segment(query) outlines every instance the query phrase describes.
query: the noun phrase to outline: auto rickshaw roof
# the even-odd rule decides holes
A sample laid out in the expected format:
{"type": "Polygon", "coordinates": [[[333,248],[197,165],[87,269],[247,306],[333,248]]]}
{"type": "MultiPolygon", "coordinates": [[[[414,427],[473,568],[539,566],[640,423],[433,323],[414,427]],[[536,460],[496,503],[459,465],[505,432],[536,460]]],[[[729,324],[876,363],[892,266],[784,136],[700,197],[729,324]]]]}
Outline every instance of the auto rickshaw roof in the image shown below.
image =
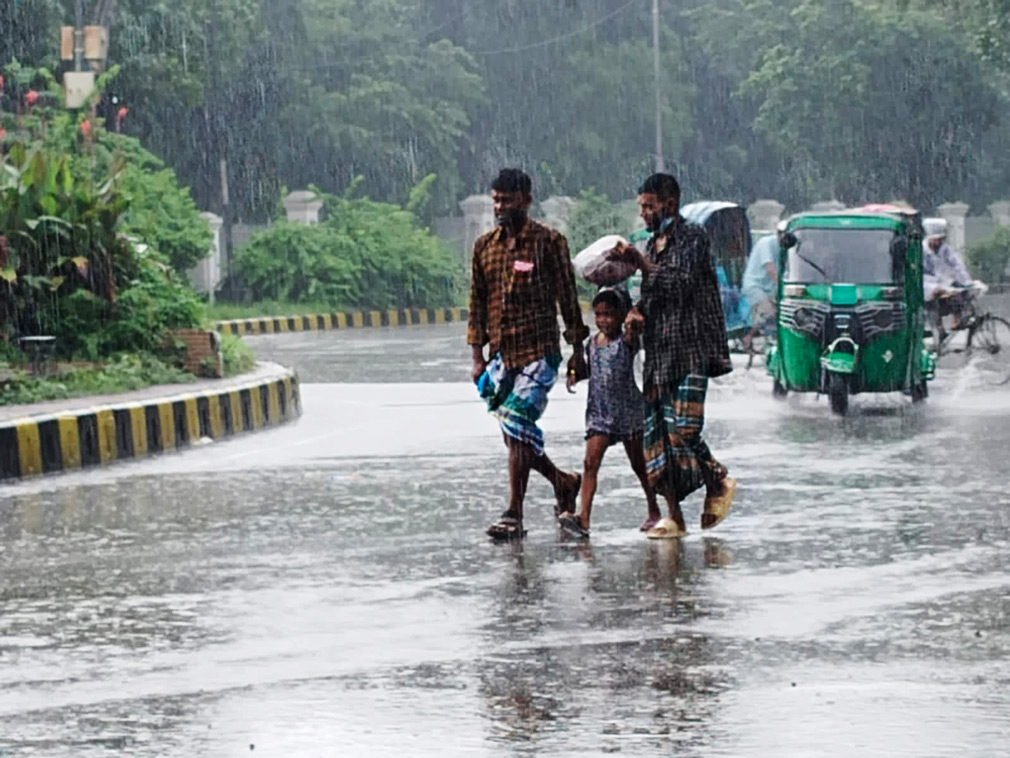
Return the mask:
{"type": "Polygon", "coordinates": [[[744,210],[738,204],[725,201],[700,201],[683,206],[680,211],[682,217],[688,222],[703,225],[707,222],[710,217],[716,213],[722,211],[729,209],[739,209],[744,210]]]}
{"type": "Polygon", "coordinates": [[[858,209],[848,210],[823,212],[823,211],[800,213],[793,216],[789,220],[787,229],[792,230],[798,228],[831,228],[860,230],[875,229],[889,229],[895,231],[903,231],[910,221],[904,213],[900,214],[880,211],[869,211],[858,209]]]}

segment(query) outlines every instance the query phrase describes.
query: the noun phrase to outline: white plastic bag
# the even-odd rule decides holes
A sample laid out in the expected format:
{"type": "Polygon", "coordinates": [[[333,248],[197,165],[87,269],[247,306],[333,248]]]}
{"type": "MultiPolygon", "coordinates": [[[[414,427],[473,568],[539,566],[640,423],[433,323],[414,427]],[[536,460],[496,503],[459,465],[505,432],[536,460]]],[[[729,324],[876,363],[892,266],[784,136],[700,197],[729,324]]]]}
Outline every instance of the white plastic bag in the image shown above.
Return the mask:
{"type": "Polygon", "coordinates": [[[573,262],[574,269],[579,275],[588,281],[599,286],[612,286],[622,283],[636,271],[635,263],[623,261],[617,261],[610,258],[609,253],[620,243],[628,244],[627,240],[619,235],[608,235],[601,238],[578,253],[573,262]]]}

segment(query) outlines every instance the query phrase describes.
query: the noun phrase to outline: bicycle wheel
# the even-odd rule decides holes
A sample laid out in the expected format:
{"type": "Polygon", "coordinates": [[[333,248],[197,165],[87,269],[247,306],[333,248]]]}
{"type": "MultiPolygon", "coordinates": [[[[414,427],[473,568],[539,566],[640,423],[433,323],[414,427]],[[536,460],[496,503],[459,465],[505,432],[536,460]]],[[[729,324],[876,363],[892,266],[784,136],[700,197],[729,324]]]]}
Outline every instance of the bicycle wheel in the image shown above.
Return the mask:
{"type": "Polygon", "coordinates": [[[970,333],[968,342],[967,355],[969,362],[977,368],[985,381],[992,385],[1003,385],[1010,381],[1010,323],[999,316],[984,316],[981,324],[970,333]]]}

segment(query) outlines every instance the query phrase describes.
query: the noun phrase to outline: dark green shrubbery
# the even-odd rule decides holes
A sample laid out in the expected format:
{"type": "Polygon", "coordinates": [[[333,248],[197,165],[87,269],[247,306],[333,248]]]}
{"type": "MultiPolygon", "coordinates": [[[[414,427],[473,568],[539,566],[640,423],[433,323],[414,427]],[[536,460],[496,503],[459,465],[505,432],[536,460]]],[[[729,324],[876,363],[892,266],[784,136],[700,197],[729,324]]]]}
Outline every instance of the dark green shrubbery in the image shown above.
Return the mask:
{"type": "Polygon", "coordinates": [[[323,195],[325,220],[314,226],[283,221],[255,235],[237,255],[235,265],[238,276],[254,300],[327,303],[333,307],[370,308],[443,306],[455,299],[464,276],[458,256],[418,222],[413,209],[424,202],[435,176],[428,177],[415,189],[406,208],[353,196],[354,186],[341,196],[323,195]]]}

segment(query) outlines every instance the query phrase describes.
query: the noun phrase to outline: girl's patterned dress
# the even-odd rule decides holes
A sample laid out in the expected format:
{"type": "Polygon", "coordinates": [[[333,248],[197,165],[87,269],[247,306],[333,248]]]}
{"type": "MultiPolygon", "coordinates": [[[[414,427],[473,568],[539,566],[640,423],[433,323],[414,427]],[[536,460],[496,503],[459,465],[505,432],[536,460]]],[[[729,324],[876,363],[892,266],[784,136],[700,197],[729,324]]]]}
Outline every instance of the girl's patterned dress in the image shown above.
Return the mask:
{"type": "Polygon", "coordinates": [[[595,334],[587,346],[587,359],[590,369],[589,386],[586,415],[586,439],[598,435],[609,436],[610,445],[643,435],[644,414],[645,408],[643,397],[635,381],[634,366],[635,350],[620,335],[608,344],[599,345],[595,334]]]}

